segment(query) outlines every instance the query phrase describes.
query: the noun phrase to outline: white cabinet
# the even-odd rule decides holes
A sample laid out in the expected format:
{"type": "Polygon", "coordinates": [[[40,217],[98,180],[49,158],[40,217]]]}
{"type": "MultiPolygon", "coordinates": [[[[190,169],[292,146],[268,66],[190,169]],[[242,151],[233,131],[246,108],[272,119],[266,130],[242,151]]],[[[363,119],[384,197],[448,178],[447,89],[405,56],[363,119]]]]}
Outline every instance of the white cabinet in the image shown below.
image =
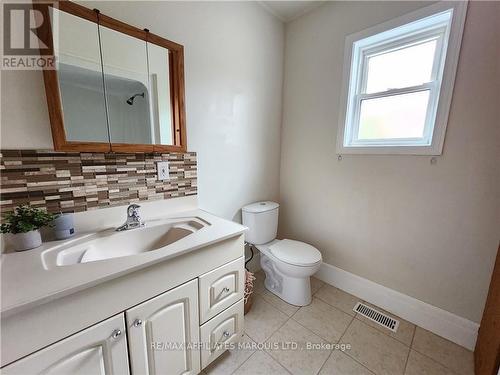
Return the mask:
{"type": "MultiPolygon", "coordinates": [[[[94,375],[104,374],[109,375],[125,375],[129,373],[126,332],[122,313],[84,330],[18,361],[6,367],[2,368],[1,373],[5,375],[17,374],[22,375],[31,374],[56,374],[65,375],[69,374],[94,375]]],[[[50,327],[40,327],[40,329],[50,329],[50,327]]],[[[56,319],[53,324],[58,324],[56,319]]]]}
{"type": "Polygon", "coordinates": [[[198,374],[200,370],[200,354],[198,345],[199,339],[198,298],[198,279],[189,282],[126,311],[126,315],[132,374],[152,374],[179,375],[198,374]]]}
{"type": "Polygon", "coordinates": [[[199,293],[200,291],[200,322],[203,323],[212,318],[227,308],[243,298],[244,292],[244,281],[245,277],[244,258],[242,257],[236,260],[219,267],[212,271],[200,276],[199,293]]]}
{"type": "MultiPolygon", "coordinates": [[[[243,319],[244,257],[230,259],[221,267],[209,267],[210,271],[198,274],[195,278],[160,294],[150,295],[148,300],[141,299],[127,305],[121,313],[71,335],[55,343],[49,342],[45,347],[1,368],[2,375],[32,375],[36,374],[83,375],[151,375],[155,374],[170,375],[195,375],[224,352],[228,344],[239,340],[243,332],[243,319]]],[[[105,294],[110,298],[105,302],[115,305],[141,287],[155,290],[152,282],[165,280],[153,276],[150,283],[127,284],[115,295],[105,294]]],[[[37,325],[37,336],[46,334],[52,327],[37,325]]],[[[53,317],[53,328],[57,328],[57,319],[64,320],[68,316],[61,314],[53,317]]],[[[97,303],[80,312],[87,315],[90,310],[103,307],[97,303]]],[[[25,341],[28,334],[16,339],[25,341]]]]}

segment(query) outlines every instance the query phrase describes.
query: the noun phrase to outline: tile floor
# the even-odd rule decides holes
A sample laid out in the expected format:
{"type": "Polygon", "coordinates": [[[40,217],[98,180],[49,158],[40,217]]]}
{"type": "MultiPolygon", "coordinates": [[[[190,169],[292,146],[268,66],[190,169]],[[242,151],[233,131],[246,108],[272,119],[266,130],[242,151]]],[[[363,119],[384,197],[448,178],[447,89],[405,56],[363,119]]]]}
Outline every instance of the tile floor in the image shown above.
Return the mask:
{"type": "Polygon", "coordinates": [[[266,290],[263,285],[264,275],[260,272],[256,274],[254,303],[251,310],[245,317],[245,333],[242,342],[261,344],[262,350],[249,347],[244,350],[233,350],[224,354],[202,372],[206,374],[215,375],[265,375],[269,374],[320,375],[465,375],[473,374],[473,353],[434,334],[399,318],[400,324],[398,331],[394,333],[353,312],[353,308],[358,298],[313,278],[312,282],[313,300],[310,305],[300,308],[288,304],[266,290]],[[322,344],[328,343],[351,345],[351,349],[341,350],[333,350],[322,344]],[[276,347],[272,344],[284,343],[297,342],[297,348],[276,347]],[[307,343],[314,343],[315,350],[308,349],[307,343]]]}

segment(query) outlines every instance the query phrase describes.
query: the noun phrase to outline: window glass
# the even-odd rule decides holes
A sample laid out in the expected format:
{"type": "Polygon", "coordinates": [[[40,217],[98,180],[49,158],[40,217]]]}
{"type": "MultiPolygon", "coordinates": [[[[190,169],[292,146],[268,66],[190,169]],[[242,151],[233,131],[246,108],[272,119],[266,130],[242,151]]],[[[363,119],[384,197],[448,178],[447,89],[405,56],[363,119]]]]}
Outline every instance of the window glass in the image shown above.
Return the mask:
{"type": "Polygon", "coordinates": [[[433,39],[421,43],[415,44],[387,52],[382,53],[369,57],[367,63],[368,68],[366,89],[366,93],[371,93],[389,90],[420,85],[431,81],[432,70],[437,40],[433,39]]]}
{"type": "Polygon", "coordinates": [[[429,94],[429,90],[412,93],[362,100],[360,114],[358,140],[364,140],[419,138],[423,138],[429,94]]]}

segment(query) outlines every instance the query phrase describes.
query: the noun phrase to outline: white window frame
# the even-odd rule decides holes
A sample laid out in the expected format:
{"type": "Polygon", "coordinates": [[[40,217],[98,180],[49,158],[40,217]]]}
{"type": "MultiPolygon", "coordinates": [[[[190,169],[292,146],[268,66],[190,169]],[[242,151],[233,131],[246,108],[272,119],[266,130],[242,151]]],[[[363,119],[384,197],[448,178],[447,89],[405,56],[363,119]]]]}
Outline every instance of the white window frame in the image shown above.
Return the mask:
{"type": "Polygon", "coordinates": [[[440,155],[442,151],[458,61],[468,1],[459,1],[444,3],[440,2],[346,37],[343,77],[337,138],[337,154],[400,154],[423,155],[440,155]],[[423,138],[361,140],[357,139],[361,100],[415,92],[429,90],[429,102],[423,138]],[[368,94],[364,93],[367,79],[366,74],[367,59],[381,51],[396,50],[400,47],[413,43],[418,44],[431,39],[436,39],[437,43],[431,81],[421,85],[368,94]],[[451,12],[451,25],[447,19],[446,12],[451,12]]]}

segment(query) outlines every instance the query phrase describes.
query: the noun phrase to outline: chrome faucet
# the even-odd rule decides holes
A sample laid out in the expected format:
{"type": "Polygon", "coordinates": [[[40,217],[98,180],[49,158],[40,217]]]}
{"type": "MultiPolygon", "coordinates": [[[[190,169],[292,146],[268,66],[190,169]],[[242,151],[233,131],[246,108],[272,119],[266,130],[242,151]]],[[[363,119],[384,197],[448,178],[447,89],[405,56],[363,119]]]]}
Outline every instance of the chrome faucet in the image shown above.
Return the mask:
{"type": "Polygon", "coordinates": [[[138,228],[144,226],[144,222],[142,222],[139,214],[139,210],[140,206],[136,204],[132,204],[128,206],[127,211],[127,218],[125,223],[117,228],[116,227],[116,231],[121,231],[133,229],[138,228]]]}

